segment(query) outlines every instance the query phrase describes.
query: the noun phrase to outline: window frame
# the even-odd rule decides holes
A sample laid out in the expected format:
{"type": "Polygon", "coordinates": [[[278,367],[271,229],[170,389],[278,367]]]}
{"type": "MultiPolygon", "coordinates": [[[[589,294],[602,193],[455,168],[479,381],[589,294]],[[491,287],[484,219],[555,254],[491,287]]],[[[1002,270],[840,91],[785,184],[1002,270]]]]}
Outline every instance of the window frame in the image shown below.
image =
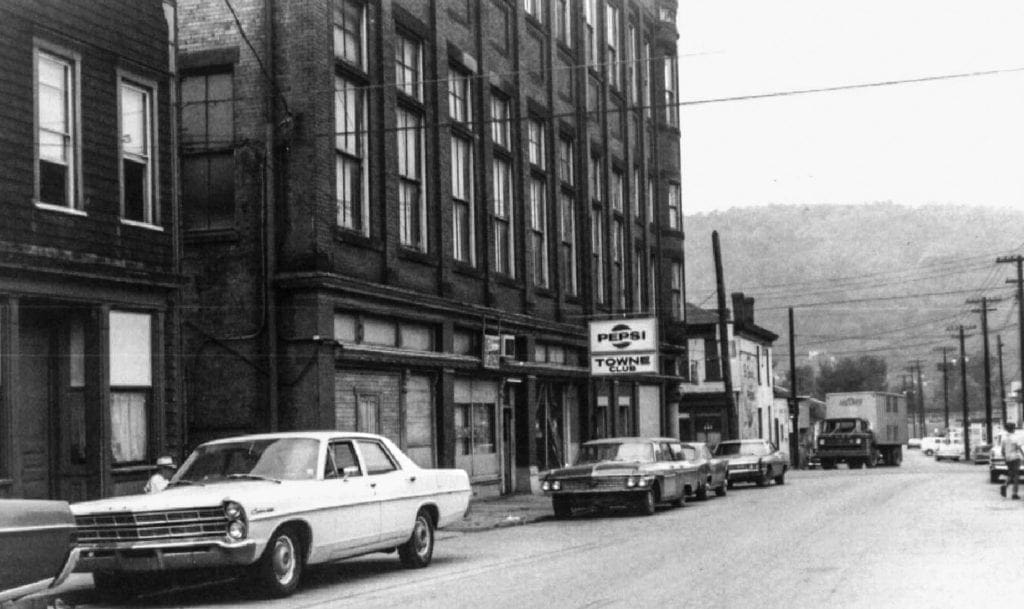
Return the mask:
{"type": "Polygon", "coordinates": [[[423,103],[424,99],[423,91],[424,57],[424,44],[422,40],[401,30],[396,33],[395,57],[396,85],[398,92],[415,101],[423,103]],[[415,54],[414,65],[410,66],[405,61],[406,53],[411,46],[415,54]],[[406,78],[411,73],[416,79],[407,82],[406,78]]]}
{"type": "Polygon", "coordinates": [[[397,163],[399,215],[399,242],[401,246],[423,252],[428,252],[429,246],[427,223],[426,194],[425,136],[424,119],[422,112],[399,105],[396,111],[397,142],[396,149],[398,159],[397,163]],[[415,188],[416,197],[414,201],[406,201],[406,188],[415,188]],[[415,168],[415,176],[407,170],[411,167],[415,168]]]}
{"type": "Polygon", "coordinates": [[[332,9],[332,19],[334,39],[333,44],[333,56],[336,61],[340,61],[361,71],[366,72],[368,68],[367,63],[367,3],[363,0],[333,0],[332,9]],[[345,44],[339,50],[337,37],[340,28],[342,35],[342,42],[346,42],[346,34],[350,34],[354,31],[345,29],[344,23],[339,25],[338,16],[345,16],[344,8],[347,6],[357,7],[359,12],[359,23],[355,33],[359,35],[358,46],[359,58],[355,61],[345,55],[345,44]]]}
{"type": "Polygon", "coordinates": [[[201,104],[204,114],[204,130],[201,141],[193,142],[185,138],[186,110],[180,112],[179,131],[181,190],[181,201],[184,230],[191,232],[220,230],[233,227],[237,211],[236,198],[236,186],[234,178],[235,116],[234,94],[235,90],[234,69],[230,66],[213,66],[200,70],[181,73],[178,78],[178,94],[182,107],[201,104]],[[215,222],[210,193],[217,190],[212,179],[211,161],[217,158],[229,160],[232,170],[228,179],[230,183],[230,213],[224,215],[231,218],[222,224],[215,222]],[[188,166],[193,162],[205,163],[204,172],[205,179],[204,192],[206,198],[202,212],[203,226],[192,226],[190,220],[195,209],[185,187],[188,166]],[[231,111],[230,141],[221,142],[211,139],[209,126],[211,105],[227,103],[231,111]],[[229,99],[210,99],[210,79],[217,76],[224,77],[231,86],[229,99]],[[203,79],[203,101],[184,101],[186,80],[203,79]]]}
{"type": "Polygon", "coordinates": [[[494,244],[495,248],[494,271],[511,277],[516,278],[516,266],[514,190],[513,164],[512,159],[500,154],[495,154],[492,159],[492,198],[494,202],[494,208],[492,214],[492,227],[494,231],[494,244]],[[502,239],[498,238],[499,231],[506,232],[505,239],[505,251],[501,253],[502,239]],[[497,170],[500,165],[505,168],[501,171],[497,170]]]}
{"type": "Polygon", "coordinates": [[[154,399],[157,380],[156,373],[159,355],[156,351],[156,347],[159,343],[159,321],[155,312],[126,309],[112,309],[107,314],[107,321],[109,330],[106,347],[109,369],[107,375],[109,398],[106,407],[106,415],[111,425],[110,444],[111,458],[114,466],[119,466],[143,463],[151,460],[154,447],[154,399]],[[122,381],[118,376],[119,372],[116,368],[117,360],[111,356],[114,347],[113,338],[118,336],[115,320],[117,315],[145,317],[148,323],[147,350],[148,362],[147,379],[132,381],[122,381]],[[143,426],[145,435],[142,453],[137,459],[116,460],[116,456],[121,450],[114,450],[113,442],[118,439],[113,428],[114,418],[115,396],[142,394],[144,401],[142,412],[144,419],[143,426]]]}
{"type": "Polygon", "coordinates": [[[120,218],[122,223],[156,229],[161,228],[159,220],[160,215],[159,146],[159,122],[157,98],[159,93],[157,83],[149,79],[141,78],[129,73],[118,71],[118,118],[119,180],[119,194],[120,218]],[[144,125],[147,131],[146,136],[146,181],[143,219],[137,220],[126,217],[126,189],[124,165],[125,160],[132,160],[137,156],[125,152],[124,113],[122,92],[125,86],[141,91],[144,95],[144,105],[148,113],[144,125]]]}
{"type": "Polygon", "coordinates": [[[369,190],[369,140],[367,131],[368,119],[367,88],[362,82],[346,74],[336,73],[334,77],[334,154],[336,218],[336,227],[359,234],[365,237],[370,237],[369,190]],[[341,168],[349,163],[358,165],[358,196],[347,202],[341,200],[343,187],[341,168]],[[356,91],[354,100],[358,107],[352,119],[355,126],[355,135],[349,135],[348,126],[342,123],[350,115],[347,111],[349,100],[341,96],[351,89],[356,91]],[[355,137],[354,152],[340,142],[355,137]],[[359,209],[354,209],[357,197],[359,209]],[[339,83],[345,83],[345,86],[339,88],[339,83]]]}
{"type": "Polygon", "coordinates": [[[81,54],[39,39],[33,39],[33,163],[34,179],[33,202],[37,208],[77,215],[85,215],[82,185],[81,88],[81,54]],[[66,169],[66,182],[64,188],[65,205],[42,200],[42,176],[41,133],[43,129],[41,122],[40,77],[40,61],[43,56],[65,66],[64,83],[68,89],[63,104],[66,120],[69,124],[64,132],[60,134],[70,158],[64,165],[66,169]]]}

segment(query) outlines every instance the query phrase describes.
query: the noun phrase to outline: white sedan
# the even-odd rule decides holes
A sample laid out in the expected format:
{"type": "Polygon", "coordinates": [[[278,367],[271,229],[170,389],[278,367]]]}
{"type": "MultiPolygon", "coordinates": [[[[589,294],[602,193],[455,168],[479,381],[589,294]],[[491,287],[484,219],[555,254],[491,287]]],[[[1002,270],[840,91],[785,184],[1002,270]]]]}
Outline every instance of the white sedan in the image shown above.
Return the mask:
{"type": "Polygon", "coordinates": [[[429,565],[434,549],[434,530],[463,518],[472,492],[465,470],[420,468],[387,439],[377,435],[345,432],[296,432],[245,436],[209,442],[198,447],[171,480],[167,489],[157,494],[125,496],[71,505],[77,524],[80,555],[77,571],[93,573],[98,590],[121,594],[157,572],[238,567],[249,571],[270,596],[284,597],[296,590],[305,565],[328,562],[374,552],[396,550],[404,567],[419,568],[429,565]]]}

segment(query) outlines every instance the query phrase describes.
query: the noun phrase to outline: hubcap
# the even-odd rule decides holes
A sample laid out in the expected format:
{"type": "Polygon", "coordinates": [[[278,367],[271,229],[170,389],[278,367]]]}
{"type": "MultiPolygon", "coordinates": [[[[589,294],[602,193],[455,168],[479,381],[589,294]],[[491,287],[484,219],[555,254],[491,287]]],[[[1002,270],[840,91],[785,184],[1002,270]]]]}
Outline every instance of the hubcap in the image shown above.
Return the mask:
{"type": "Polygon", "coordinates": [[[294,577],[296,569],[296,560],[294,544],[290,538],[286,536],[282,536],[276,540],[272,556],[272,562],[274,573],[279,583],[283,585],[289,584],[294,577]]]}
{"type": "Polygon", "coordinates": [[[422,517],[416,519],[413,537],[415,550],[418,556],[425,557],[429,550],[430,540],[430,532],[429,527],[422,517]]]}

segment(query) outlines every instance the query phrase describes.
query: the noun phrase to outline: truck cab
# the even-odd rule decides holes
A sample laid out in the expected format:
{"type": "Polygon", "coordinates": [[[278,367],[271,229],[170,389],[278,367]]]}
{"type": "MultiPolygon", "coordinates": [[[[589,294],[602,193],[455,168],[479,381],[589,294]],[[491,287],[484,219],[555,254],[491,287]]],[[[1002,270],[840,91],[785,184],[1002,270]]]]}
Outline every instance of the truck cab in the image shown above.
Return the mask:
{"type": "Polygon", "coordinates": [[[824,420],[819,434],[816,450],[823,469],[834,469],[838,463],[845,462],[852,469],[865,466],[874,467],[880,458],[875,444],[874,434],[868,421],[860,418],[834,418],[824,420]]]}

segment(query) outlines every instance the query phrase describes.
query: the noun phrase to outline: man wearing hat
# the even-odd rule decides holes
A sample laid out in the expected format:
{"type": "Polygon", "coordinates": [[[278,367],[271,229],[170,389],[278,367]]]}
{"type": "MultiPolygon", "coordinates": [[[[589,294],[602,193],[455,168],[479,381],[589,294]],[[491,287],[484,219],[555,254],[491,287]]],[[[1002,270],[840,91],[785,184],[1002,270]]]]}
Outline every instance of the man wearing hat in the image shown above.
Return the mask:
{"type": "Polygon", "coordinates": [[[155,493],[160,492],[166,488],[173,474],[176,467],[173,458],[169,456],[161,456],[156,460],[157,472],[151,476],[144,489],[145,493],[155,493]]]}

